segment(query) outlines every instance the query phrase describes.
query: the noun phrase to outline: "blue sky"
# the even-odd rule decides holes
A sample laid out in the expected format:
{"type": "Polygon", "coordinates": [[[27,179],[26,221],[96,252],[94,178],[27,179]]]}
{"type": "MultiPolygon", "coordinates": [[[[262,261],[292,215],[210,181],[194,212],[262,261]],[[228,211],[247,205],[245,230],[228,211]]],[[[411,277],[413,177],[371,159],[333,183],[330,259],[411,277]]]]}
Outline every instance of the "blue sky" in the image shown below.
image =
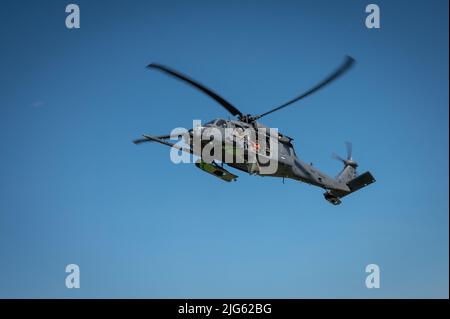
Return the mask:
{"type": "Polygon", "coordinates": [[[116,297],[183,298],[187,297],[342,298],[448,297],[449,244],[448,53],[448,1],[375,1],[381,7],[381,30],[368,29],[364,26],[366,1],[112,1],[76,1],[81,10],[81,29],[65,29],[65,1],[3,1],[0,12],[0,69],[0,297],[116,297]],[[135,146],[130,142],[142,133],[163,134],[178,126],[190,127],[193,119],[208,120],[229,115],[219,106],[193,89],[164,75],[144,69],[150,61],[172,66],[215,89],[244,112],[261,113],[303,92],[340,64],[345,53],[356,58],[357,67],[323,91],[264,119],[263,123],[293,137],[298,155],[334,177],[342,165],[329,157],[332,152],[345,154],[344,141],[351,140],[361,171],[371,170],[378,182],[346,199],[337,208],[324,201],[321,190],[298,182],[241,175],[236,183],[227,184],[187,164],[175,165],[170,161],[168,148],[158,145],[135,146]],[[376,262],[381,268],[381,289],[365,288],[365,265],[376,262]],[[65,288],[66,264],[77,263],[81,269],[81,289],[65,288]]]}

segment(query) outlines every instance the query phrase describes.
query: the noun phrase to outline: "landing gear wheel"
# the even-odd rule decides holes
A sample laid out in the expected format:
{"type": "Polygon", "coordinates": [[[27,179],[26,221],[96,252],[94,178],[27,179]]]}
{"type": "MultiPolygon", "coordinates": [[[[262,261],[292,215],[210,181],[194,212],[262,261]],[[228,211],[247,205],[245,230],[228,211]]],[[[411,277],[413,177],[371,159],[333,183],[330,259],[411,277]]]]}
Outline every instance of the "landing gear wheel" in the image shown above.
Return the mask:
{"type": "Polygon", "coordinates": [[[341,204],[341,200],[336,196],[331,193],[332,192],[326,191],[328,192],[324,193],[324,196],[327,201],[334,205],[338,205],[341,204]]]}

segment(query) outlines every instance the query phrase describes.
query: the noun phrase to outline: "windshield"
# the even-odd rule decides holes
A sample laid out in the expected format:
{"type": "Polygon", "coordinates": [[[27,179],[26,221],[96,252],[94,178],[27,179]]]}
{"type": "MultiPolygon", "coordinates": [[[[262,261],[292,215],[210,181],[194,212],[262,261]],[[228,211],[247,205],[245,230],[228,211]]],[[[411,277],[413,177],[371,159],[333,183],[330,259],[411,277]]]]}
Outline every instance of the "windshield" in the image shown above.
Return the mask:
{"type": "Polygon", "coordinates": [[[216,119],[213,120],[208,122],[204,125],[205,127],[209,126],[213,126],[216,121],[216,119]]]}

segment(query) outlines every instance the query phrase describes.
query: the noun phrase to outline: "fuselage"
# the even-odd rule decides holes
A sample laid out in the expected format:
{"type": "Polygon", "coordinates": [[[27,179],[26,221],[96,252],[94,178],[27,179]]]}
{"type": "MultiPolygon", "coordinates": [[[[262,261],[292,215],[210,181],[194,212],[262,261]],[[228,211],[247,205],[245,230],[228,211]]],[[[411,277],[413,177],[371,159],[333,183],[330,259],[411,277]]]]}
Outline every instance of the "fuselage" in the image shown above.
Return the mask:
{"type": "Polygon", "coordinates": [[[251,123],[220,119],[216,119],[205,124],[190,131],[192,141],[196,137],[202,136],[201,143],[201,147],[194,148],[194,154],[201,157],[205,154],[199,153],[213,141],[218,133],[223,137],[219,147],[221,151],[213,152],[212,157],[217,161],[221,162],[239,170],[256,175],[277,177],[293,179],[327,189],[332,189],[345,191],[349,190],[348,186],[328,176],[311,165],[304,162],[297,157],[291,138],[282,134],[277,130],[269,128],[256,121],[251,123]],[[249,157],[254,159],[254,161],[249,160],[249,157]]]}

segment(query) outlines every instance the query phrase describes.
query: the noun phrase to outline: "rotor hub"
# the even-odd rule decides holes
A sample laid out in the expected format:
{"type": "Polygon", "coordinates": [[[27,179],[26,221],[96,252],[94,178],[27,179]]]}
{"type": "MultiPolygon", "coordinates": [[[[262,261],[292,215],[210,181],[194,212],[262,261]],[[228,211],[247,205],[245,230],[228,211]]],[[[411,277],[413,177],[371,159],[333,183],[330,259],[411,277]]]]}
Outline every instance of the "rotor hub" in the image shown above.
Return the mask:
{"type": "Polygon", "coordinates": [[[344,162],[346,166],[350,166],[354,168],[357,168],[358,166],[357,162],[352,159],[348,159],[344,161],[344,162]]]}

